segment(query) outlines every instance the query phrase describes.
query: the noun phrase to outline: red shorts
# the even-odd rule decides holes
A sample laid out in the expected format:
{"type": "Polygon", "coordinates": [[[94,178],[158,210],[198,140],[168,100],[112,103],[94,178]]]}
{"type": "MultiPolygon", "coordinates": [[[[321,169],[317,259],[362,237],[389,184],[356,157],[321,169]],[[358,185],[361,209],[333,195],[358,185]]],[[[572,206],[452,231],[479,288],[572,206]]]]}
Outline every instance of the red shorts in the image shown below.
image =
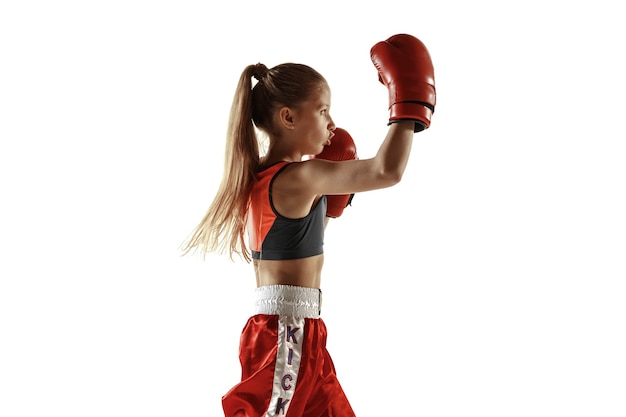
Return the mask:
{"type": "Polygon", "coordinates": [[[226,417],[271,417],[276,416],[299,417],[355,417],[354,413],[338,381],[332,360],[326,348],[327,331],[324,322],[319,318],[320,290],[286,286],[271,286],[258,288],[257,313],[249,319],[243,330],[240,343],[240,360],[242,368],[242,380],[221,399],[226,417]]]}

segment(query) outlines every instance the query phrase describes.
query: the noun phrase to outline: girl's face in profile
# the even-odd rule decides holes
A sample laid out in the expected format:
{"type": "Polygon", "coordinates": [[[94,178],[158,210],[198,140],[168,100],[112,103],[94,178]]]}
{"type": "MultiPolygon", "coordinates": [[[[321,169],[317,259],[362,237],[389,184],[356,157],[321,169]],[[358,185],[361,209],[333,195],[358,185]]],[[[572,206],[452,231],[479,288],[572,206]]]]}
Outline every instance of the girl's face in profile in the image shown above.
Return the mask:
{"type": "Polygon", "coordinates": [[[331,95],[330,88],[324,84],[318,88],[308,100],[303,102],[294,113],[294,128],[300,139],[302,154],[307,155],[317,155],[323,150],[324,146],[329,144],[335,128],[335,125],[330,115],[331,95]]]}

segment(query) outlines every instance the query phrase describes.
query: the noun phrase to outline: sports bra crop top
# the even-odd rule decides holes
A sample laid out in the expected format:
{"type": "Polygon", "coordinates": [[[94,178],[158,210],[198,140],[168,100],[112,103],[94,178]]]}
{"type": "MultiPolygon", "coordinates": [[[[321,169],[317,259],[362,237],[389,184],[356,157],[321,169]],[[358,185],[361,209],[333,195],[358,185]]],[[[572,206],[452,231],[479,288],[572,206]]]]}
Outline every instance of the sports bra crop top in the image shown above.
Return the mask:
{"type": "Polygon", "coordinates": [[[283,217],[275,209],[272,199],[272,187],[274,179],[291,163],[287,162],[279,162],[257,173],[257,181],[253,187],[250,198],[247,220],[247,228],[252,259],[278,260],[298,259],[323,254],[324,225],[326,210],[326,196],[322,196],[316,205],[305,217],[294,219],[283,217]]]}

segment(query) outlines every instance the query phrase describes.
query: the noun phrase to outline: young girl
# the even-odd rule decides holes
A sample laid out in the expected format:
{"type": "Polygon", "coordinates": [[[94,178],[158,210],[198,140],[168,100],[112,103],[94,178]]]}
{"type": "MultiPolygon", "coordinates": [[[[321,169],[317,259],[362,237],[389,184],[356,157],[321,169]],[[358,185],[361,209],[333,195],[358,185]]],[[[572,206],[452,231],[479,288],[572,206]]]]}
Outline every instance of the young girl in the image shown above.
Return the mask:
{"type": "Polygon", "coordinates": [[[369,51],[380,80],[389,89],[389,129],[375,157],[359,160],[349,133],[337,128],[330,115],[331,93],[326,80],[314,69],[302,64],[286,63],[269,69],[263,64],[249,65],[241,75],[231,109],[227,135],[226,166],[219,190],[207,213],[183,248],[185,253],[196,250],[226,252],[232,257],[236,254],[253,263],[256,280],[256,310],[243,329],[240,344],[242,380],[222,398],[225,417],[254,417],[283,415],[292,417],[355,416],[337,379],[332,361],[326,349],[326,328],[320,317],[324,230],[327,218],[339,216],[353,193],[389,187],[399,182],[407,164],[414,134],[429,127],[435,104],[434,72],[429,54],[422,42],[410,35],[400,34],[378,43],[369,51]],[[264,156],[260,156],[255,127],[269,136],[269,146],[264,156]]]}

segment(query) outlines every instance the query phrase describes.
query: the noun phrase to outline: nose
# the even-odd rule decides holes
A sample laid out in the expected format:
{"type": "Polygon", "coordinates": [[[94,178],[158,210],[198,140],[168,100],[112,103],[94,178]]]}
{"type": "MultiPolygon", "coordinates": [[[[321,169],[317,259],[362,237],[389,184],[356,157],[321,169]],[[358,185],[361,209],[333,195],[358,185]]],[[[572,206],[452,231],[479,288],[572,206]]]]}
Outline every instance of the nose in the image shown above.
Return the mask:
{"type": "Polygon", "coordinates": [[[334,131],[336,128],[336,126],[333,119],[329,115],[329,122],[328,126],[329,130],[334,131]]]}

